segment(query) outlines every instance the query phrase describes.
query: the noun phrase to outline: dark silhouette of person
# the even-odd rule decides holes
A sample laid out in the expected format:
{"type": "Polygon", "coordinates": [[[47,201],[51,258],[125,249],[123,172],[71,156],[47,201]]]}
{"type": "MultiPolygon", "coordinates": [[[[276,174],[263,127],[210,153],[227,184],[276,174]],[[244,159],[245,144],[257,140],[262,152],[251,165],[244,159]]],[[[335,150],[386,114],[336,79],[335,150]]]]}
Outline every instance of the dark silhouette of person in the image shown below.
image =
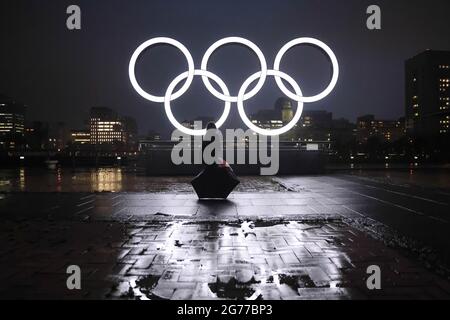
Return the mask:
{"type": "MultiPolygon", "coordinates": [[[[213,134],[210,141],[203,140],[202,143],[202,154],[203,164],[207,166],[209,165],[206,163],[203,156],[204,154],[205,148],[212,143],[215,142],[216,137],[213,134]]],[[[218,130],[215,123],[213,122],[209,122],[206,127],[207,131],[212,130],[218,130]]],[[[216,158],[215,150],[214,149],[211,155],[214,158],[216,158]]],[[[209,166],[216,165],[215,163],[211,164],[209,166]]]]}
{"type": "Polygon", "coordinates": [[[202,161],[205,168],[191,182],[200,200],[205,199],[226,199],[229,195],[240,182],[227,162],[223,158],[217,158],[222,155],[217,155],[215,149],[211,150],[211,156],[216,160],[211,164],[207,164],[204,157],[205,149],[212,143],[217,143],[216,139],[222,139],[220,134],[214,134],[219,133],[215,123],[211,122],[207,124],[206,128],[209,134],[208,135],[212,139],[209,141],[203,139],[202,144],[202,161]]]}

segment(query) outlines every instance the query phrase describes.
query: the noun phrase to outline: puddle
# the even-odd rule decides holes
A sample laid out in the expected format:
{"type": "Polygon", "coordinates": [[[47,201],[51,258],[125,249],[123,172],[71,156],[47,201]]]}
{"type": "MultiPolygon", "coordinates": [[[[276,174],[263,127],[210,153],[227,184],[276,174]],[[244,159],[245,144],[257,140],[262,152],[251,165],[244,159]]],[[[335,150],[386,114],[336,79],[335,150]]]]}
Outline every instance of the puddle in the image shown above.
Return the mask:
{"type": "Polygon", "coordinates": [[[136,286],[142,294],[143,293],[148,299],[155,300],[163,300],[167,298],[165,298],[156,294],[154,290],[157,286],[158,282],[160,278],[159,276],[149,275],[136,280],[136,286]]]}
{"type": "Polygon", "coordinates": [[[244,283],[238,280],[239,276],[233,277],[223,277],[218,279],[217,282],[208,284],[210,289],[218,298],[227,299],[235,299],[239,300],[250,299],[260,299],[261,295],[254,296],[257,292],[257,288],[255,285],[261,282],[256,281],[252,275],[250,280],[244,283]]]}
{"type": "MultiPolygon", "coordinates": [[[[296,222],[275,220],[269,221],[261,221],[205,222],[186,221],[172,224],[145,226],[145,232],[150,235],[154,229],[159,230],[165,235],[161,244],[164,250],[176,250],[176,257],[168,258],[163,269],[179,266],[178,272],[171,273],[170,280],[188,282],[196,284],[192,288],[183,290],[176,297],[185,295],[197,298],[243,300],[256,300],[270,298],[272,290],[279,290],[285,294],[298,295],[299,289],[320,287],[312,279],[307,268],[298,268],[293,271],[289,268],[290,264],[280,258],[289,259],[287,244],[279,241],[282,233],[288,230],[294,230],[293,234],[300,234],[322,228],[323,224],[319,222],[303,222],[298,228],[296,222]],[[267,257],[263,251],[266,246],[273,248],[270,258],[271,264],[267,264],[267,257]],[[278,226],[287,226],[282,230],[278,226]],[[177,280],[181,276],[186,280],[177,280]]],[[[159,275],[150,275],[140,276],[133,287],[128,290],[124,288],[123,298],[144,298],[152,300],[162,300],[169,299],[177,292],[177,288],[167,284],[167,279],[159,275]]],[[[335,246],[342,245],[339,237],[328,237],[327,242],[335,246]]]]}
{"type": "Polygon", "coordinates": [[[287,225],[291,223],[289,221],[281,220],[257,220],[251,224],[254,226],[252,227],[257,228],[262,228],[271,227],[279,225],[287,225]]]}
{"type": "Polygon", "coordinates": [[[299,288],[315,288],[316,286],[312,280],[308,275],[291,275],[279,274],[278,277],[280,286],[284,284],[287,285],[297,292],[299,288]]]}

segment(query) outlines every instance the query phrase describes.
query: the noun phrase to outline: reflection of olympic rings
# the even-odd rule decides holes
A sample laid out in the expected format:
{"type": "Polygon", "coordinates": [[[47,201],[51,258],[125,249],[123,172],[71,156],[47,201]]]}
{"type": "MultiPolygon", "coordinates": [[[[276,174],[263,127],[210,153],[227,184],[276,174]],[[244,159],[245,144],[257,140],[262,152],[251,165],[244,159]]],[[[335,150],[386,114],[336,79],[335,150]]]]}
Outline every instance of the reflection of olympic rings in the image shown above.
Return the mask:
{"type": "Polygon", "coordinates": [[[256,133],[269,136],[280,135],[292,129],[300,119],[303,109],[303,104],[321,100],[331,93],[337,83],[339,75],[339,67],[337,59],[334,53],[325,43],[313,38],[297,38],[285,44],[275,57],[273,70],[268,69],[266,60],[261,50],[252,42],[246,39],[238,37],[232,37],[221,39],[208,48],[202,60],[200,70],[195,69],[193,59],[190,53],[184,45],[171,38],[160,37],[148,40],[139,46],[132,55],[129,65],[129,75],[132,86],[144,99],[154,102],[164,103],[166,113],[170,122],[178,129],[187,135],[204,135],[206,130],[195,130],[184,127],[174,117],[171,110],[170,102],[178,98],[186,92],[192,83],[194,76],[201,76],[204,83],[209,92],[219,99],[225,102],[225,108],[223,114],[216,124],[217,128],[221,127],[226,120],[230,111],[230,104],[236,101],[240,116],[246,125],[256,133]],[[174,79],[169,86],[164,96],[157,96],[150,94],[143,90],[137,81],[135,74],[136,63],[141,53],[149,47],[158,44],[169,44],[179,49],[185,55],[188,65],[188,70],[174,79]],[[280,70],[281,61],[285,53],[291,48],[301,44],[308,44],[316,46],[323,50],[328,56],[331,62],[333,71],[331,81],[325,90],[315,96],[304,97],[298,84],[293,78],[280,70]],[[274,76],[276,83],[282,92],[290,98],[298,103],[297,110],[292,120],[282,128],[271,130],[262,129],[252,123],[244,112],[244,101],[253,97],[260,91],[264,84],[267,76],[274,76]],[[220,47],[231,43],[236,43],[249,47],[257,56],[260,63],[261,70],[248,78],[241,87],[237,96],[231,96],[225,83],[216,75],[207,70],[208,61],[212,54],[220,47]],[[216,90],[211,84],[209,78],[217,83],[222,91],[222,93],[216,90]],[[282,79],[288,82],[295,92],[290,91],[284,84],[282,79]],[[251,91],[246,92],[249,86],[258,79],[255,87],[251,91]],[[179,90],[174,92],[177,85],[186,78],[186,80],[179,90]]]}

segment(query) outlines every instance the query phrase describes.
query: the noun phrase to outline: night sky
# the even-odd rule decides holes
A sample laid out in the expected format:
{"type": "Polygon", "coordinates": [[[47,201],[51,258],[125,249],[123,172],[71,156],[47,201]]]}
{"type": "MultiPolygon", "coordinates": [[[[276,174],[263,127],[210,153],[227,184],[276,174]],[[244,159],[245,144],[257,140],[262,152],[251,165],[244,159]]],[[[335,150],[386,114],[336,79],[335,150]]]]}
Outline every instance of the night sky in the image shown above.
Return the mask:
{"type": "MultiPolygon", "coordinates": [[[[128,79],[128,65],[131,54],[142,41],[158,36],[172,37],[183,43],[191,52],[198,69],[205,49],[218,39],[229,36],[242,36],[256,43],[264,53],[271,69],[277,51],[288,41],[298,37],[315,37],[327,43],[335,52],[341,67],[340,79],[332,94],[320,102],[305,105],[305,109],[323,109],[333,112],[335,118],[344,117],[354,121],[357,116],[370,113],[385,119],[402,117],[404,113],[404,60],[426,49],[450,50],[450,0],[413,1],[409,0],[368,1],[362,0],[278,0],[232,0],[165,0],[159,1],[139,0],[69,0],[1,0],[0,5],[0,92],[25,103],[29,107],[27,116],[29,120],[66,121],[71,128],[82,128],[91,106],[109,106],[121,114],[136,117],[141,134],[151,129],[167,134],[173,129],[164,112],[163,105],[146,101],[135,92],[128,79]],[[82,12],[82,31],[69,31],[66,27],[66,7],[71,4],[80,5],[82,12]],[[369,31],[366,27],[366,8],[371,4],[378,4],[382,10],[382,31],[369,31]]],[[[143,88],[162,96],[171,80],[188,69],[184,57],[173,47],[159,46],[145,52],[138,64],[137,76],[143,88]]],[[[327,86],[331,73],[330,65],[323,52],[311,47],[301,46],[289,51],[282,63],[282,70],[297,80],[305,95],[316,94],[327,86]]],[[[224,80],[232,94],[236,94],[244,80],[259,69],[258,59],[251,52],[240,46],[228,46],[219,50],[210,61],[210,69],[224,80]]],[[[198,116],[220,117],[224,105],[204,89],[201,79],[197,77],[190,89],[184,96],[173,102],[173,111],[178,120],[192,119],[198,116]]],[[[270,76],[260,93],[245,104],[248,115],[262,108],[271,108],[278,97],[283,96],[270,76]]],[[[234,105],[226,127],[244,127],[234,105]]]]}

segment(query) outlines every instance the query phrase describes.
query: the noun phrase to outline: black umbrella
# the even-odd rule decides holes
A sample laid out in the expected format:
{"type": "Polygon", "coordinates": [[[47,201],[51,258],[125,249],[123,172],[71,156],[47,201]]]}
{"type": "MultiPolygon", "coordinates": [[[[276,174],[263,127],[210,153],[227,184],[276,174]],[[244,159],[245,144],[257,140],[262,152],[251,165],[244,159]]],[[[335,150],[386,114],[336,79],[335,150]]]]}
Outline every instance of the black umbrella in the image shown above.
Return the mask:
{"type": "Polygon", "coordinates": [[[226,199],[229,195],[240,182],[237,177],[234,173],[232,169],[227,165],[212,165],[205,168],[200,174],[193,179],[191,183],[200,200],[201,199],[226,199]]]}

